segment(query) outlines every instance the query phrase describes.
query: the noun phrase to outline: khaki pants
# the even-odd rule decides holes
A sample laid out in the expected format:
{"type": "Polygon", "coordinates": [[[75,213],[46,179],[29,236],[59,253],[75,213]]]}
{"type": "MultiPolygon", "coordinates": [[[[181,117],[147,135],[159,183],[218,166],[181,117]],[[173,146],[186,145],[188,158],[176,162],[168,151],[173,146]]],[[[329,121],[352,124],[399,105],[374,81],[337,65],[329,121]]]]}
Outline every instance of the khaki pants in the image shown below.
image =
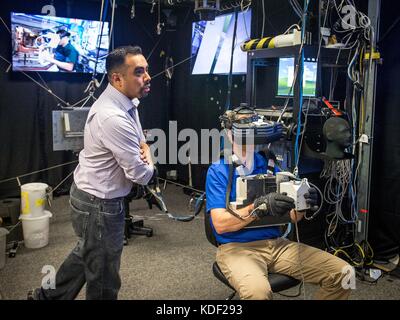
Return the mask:
{"type": "Polygon", "coordinates": [[[264,240],[245,243],[230,243],[221,245],[218,247],[216,260],[221,270],[230,283],[237,291],[241,299],[254,299],[259,300],[272,299],[272,293],[270,285],[268,281],[268,272],[275,273],[285,274],[297,279],[302,280],[302,272],[306,283],[320,284],[320,288],[315,295],[315,299],[348,299],[350,293],[350,289],[346,290],[342,287],[342,281],[348,270],[343,268],[350,265],[347,262],[329,253],[313,247],[281,238],[264,240]]]}

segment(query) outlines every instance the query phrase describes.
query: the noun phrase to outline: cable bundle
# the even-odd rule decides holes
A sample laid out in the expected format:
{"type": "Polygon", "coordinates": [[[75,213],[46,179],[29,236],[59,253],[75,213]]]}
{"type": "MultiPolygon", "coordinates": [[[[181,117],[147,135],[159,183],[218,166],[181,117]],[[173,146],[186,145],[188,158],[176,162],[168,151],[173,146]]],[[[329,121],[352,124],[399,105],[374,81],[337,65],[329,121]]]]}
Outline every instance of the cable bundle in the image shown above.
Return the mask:
{"type": "Polygon", "coordinates": [[[240,7],[240,10],[243,11],[247,11],[250,7],[252,3],[252,0],[235,0],[237,1],[233,1],[230,3],[221,4],[220,9],[221,13],[223,11],[229,10],[240,7]]]}
{"type": "Polygon", "coordinates": [[[343,257],[354,266],[359,267],[372,264],[373,251],[367,240],[360,244],[355,241],[355,231],[357,216],[356,198],[354,192],[353,169],[353,160],[348,159],[346,160],[326,160],[324,168],[321,174],[321,178],[327,178],[324,189],[324,200],[329,204],[334,206],[334,210],[326,215],[326,221],[328,225],[325,235],[325,241],[328,248],[334,255],[343,257]],[[351,213],[351,218],[347,219],[344,215],[342,209],[343,201],[348,193],[350,197],[351,213]]]}

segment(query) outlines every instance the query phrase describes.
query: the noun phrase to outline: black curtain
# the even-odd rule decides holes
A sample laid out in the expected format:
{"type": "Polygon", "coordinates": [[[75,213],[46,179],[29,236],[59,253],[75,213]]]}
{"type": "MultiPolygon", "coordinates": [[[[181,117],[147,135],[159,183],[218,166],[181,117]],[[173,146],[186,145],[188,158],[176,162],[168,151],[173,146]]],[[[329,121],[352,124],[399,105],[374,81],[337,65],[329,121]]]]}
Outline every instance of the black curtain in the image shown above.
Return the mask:
{"type": "Polygon", "coordinates": [[[369,223],[369,240],[375,252],[377,258],[386,259],[399,253],[400,241],[400,166],[400,130],[399,126],[400,112],[400,93],[399,89],[400,73],[400,62],[398,58],[400,54],[400,48],[397,44],[400,30],[399,16],[393,1],[382,0],[380,27],[380,39],[378,48],[384,63],[378,67],[376,100],[375,107],[375,130],[373,138],[374,143],[373,150],[373,173],[371,183],[371,211],[369,223]]]}

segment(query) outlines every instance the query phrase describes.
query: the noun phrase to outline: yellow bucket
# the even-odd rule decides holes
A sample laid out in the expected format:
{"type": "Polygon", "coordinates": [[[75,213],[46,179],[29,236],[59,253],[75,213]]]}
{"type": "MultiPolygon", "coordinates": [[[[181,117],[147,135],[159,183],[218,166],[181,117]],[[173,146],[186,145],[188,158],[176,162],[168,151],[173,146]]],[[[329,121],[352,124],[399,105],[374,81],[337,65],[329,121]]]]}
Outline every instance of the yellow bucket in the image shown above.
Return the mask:
{"type": "Polygon", "coordinates": [[[21,215],[29,215],[33,217],[37,217],[42,216],[45,214],[44,210],[47,199],[47,195],[49,188],[48,184],[42,183],[29,183],[21,186],[21,215]]]}

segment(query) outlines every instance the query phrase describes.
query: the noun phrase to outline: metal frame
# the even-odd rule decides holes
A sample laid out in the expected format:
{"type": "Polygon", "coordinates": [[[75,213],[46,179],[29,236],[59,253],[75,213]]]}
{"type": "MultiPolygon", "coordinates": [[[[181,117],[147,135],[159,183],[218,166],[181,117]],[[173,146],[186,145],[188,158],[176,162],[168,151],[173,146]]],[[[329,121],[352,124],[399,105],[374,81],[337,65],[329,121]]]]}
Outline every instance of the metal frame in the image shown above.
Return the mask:
{"type": "Polygon", "coordinates": [[[77,152],[83,149],[83,142],[84,128],[87,117],[91,107],[86,107],[84,108],[78,108],[70,110],[56,110],[52,111],[53,139],[53,151],[57,151],[70,150],[77,152]]]}
{"type": "MultiPolygon", "coordinates": [[[[374,128],[375,108],[376,85],[377,65],[378,60],[372,59],[372,65],[370,70],[367,69],[364,84],[365,120],[365,124],[364,133],[368,138],[366,142],[360,142],[360,153],[359,151],[360,160],[359,177],[357,187],[358,210],[359,209],[358,215],[356,237],[356,241],[360,242],[368,240],[368,226],[370,210],[371,181],[372,165],[373,139],[374,128]]],[[[370,0],[368,4],[368,12],[375,35],[372,45],[374,50],[378,40],[379,30],[380,8],[381,4],[381,0],[370,0]]]]}
{"type": "MultiPolygon", "coordinates": [[[[300,52],[300,44],[295,46],[281,47],[277,48],[253,50],[248,51],[247,58],[246,94],[246,101],[249,106],[259,108],[256,104],[255,98],[256,96],[256,85],[257,81],[256,72],[257,67],[269,65],[264,61],[267,59],[286,57],[293,57],[296,65],[300,52]]],[[[300,84],[303,78],[301,73],[299,73],[294,84],[292,93],[293,95],[293,106],[292,117],[295,123],[297,124],[299,110],[300,108],[300,84]]],[[[304,57],[312,57],[316,56],[316,47],[309,45],[303,45],[304,57]]],[[[300,58],[300,64],[299,68],[302,69],[304,61],[300,58]]],[[[292,152],[292,166],[295,162],[294,155],[292,152]]]]}

